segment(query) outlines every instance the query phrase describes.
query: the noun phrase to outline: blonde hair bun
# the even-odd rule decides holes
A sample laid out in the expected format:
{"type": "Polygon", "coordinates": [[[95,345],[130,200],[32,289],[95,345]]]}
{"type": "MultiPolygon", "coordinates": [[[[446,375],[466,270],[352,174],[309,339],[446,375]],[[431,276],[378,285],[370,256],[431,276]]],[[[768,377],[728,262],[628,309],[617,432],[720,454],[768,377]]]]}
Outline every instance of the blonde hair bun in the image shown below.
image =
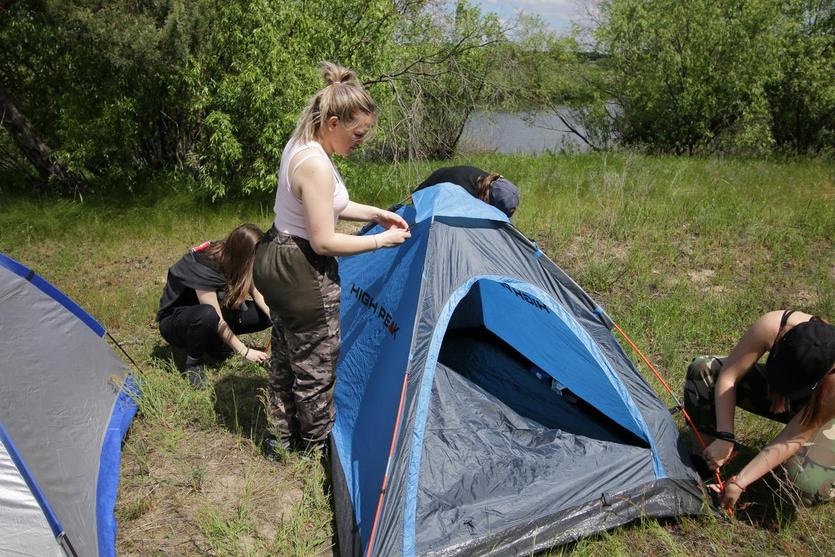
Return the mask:
{"type": "Polygon", "coordinates": [[[307,105],[299,116],[293,138],[305,142],[315,140],[324,127],[326,120],[332,116],[336,116],[346,125],[350,126],[355,121],[358,114],[367,114],[372,116],[376,119],[377,108],[376,104],[358,80],[355,72],[348,68],[326,61],[320,64],[322,78],[329,84],[311,97],[307,105]],[[337,84],[341,86],[332,87],[337,84]]]}
{"type": "Polygon", "coordinates": [[[328,85],[337,84],[347,84],[358,85],[357,77],[354,71],[348,68],[339,65],[329,61],[322,62],[320,67],[322,76],[328,85]]]}

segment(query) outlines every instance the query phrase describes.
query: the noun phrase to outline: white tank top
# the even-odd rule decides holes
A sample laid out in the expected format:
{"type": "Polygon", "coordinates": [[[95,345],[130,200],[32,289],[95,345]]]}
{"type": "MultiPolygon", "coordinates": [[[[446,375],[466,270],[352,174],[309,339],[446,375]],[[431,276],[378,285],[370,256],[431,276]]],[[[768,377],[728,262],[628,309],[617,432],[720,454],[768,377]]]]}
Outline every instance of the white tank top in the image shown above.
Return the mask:
{"type": "Polygon", "coordinates": [[[294,194],[291,187],[291,180],[296,170],[302,162],[314,157],[320,157],[326,159],[333,169],[334,181],[334,195],[333,199],[334,221],[336,222],[349,203],[349,196],[343,180],[337,169],[320,144],[316,141],[301,143],[291,139],[285,147],[280,164],[276,197],[274,208],[275,217],[274,224],[277,230],[284,233],[310,240],[303,204],[294,194]],[[298,153],[301,153],[291,168],[290,163],[298,153]]]}

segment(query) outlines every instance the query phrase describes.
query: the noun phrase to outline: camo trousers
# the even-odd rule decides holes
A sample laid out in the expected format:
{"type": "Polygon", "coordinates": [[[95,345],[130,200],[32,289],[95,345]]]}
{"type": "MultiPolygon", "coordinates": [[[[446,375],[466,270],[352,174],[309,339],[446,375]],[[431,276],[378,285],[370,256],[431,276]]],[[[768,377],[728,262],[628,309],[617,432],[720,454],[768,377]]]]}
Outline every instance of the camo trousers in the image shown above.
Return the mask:
{"type": "MultiPolygon", "coordinates": [[[[685,409],[694,422],[699,431],[712,436],[716,431],[715,382],[727,357],[701,356],[693,359],[688,368],[684,388],[684,403],[685,409]]],[[[736,406],[750,412],[786,424],[807,401],[802,401],[796,404],[786,412],[776,414],[770,411],[771,402],[768,395],[768,385],[765,380],[763,364],[757,364],[740,380],[736,387],[736,406]]]]}
{"type": "Polygon", "coordinates": [[[268,383],[267,417],[270,432],[281,446],[316,449],[324,446],[335,418],[332,396],[340,341],[339,314],[340,288],[336,258],[317,255],[306,240],[279,233],[271,229],[257,248],[253,272],[254,284],[264,297],[270,309],[273,322],[271,355],[268,383]]]}

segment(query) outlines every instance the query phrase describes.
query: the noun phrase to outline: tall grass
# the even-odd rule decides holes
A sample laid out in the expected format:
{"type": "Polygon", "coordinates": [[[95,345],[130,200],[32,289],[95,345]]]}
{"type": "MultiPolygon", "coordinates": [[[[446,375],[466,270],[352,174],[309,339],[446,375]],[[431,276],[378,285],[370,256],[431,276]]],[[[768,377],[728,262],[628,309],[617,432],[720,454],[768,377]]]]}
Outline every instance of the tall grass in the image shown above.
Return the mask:
{"type": "MultiPolygon", "coordinates": [[[[42,198],[0,197],[0,250],[28,265],[70,295],[99,319],[140,363],[144,392],[139,415],[127,440],[117,515],[120,520],[119,547],[121,554],[306,555],[329,552],[332,538],[328,484],[321,464],[294,453],[280,463],[268,462],[258,451],[266,428],[258,394],[267,384],[263,369],[234,359],[211,371],[212,388],[193,392],[171,363],[172,355],[157,333],[154,316],[168,267],[191,245],[222,236],[240,222],[253,222],[266,229],[272,220],[272,196],[213,203],[192,196],[183,185],[162,181],[129,196],[89,199],[82,203],[42,198]]],[[[759,315],[774,308],[795,308],[835,319],[835,164],[821,160],[757,161],[729,159],[658,158],[624,154],[522,156],[482,155],[458,161],[505,174],[522,188],[522,204],[514,223],[593,296],[680,390],[687,362],[696,354],[727,352],[744,329],[759,315]]],[[[745,495],[754,505],[729,524],[709,517],[663,522],[648,520],[556,550],[553,554],[833,554],[835,515],[830,506],[807,509],[795,505],[771,480],[757,484],[745,495]]],[[[342,165],[353,199],[383,207],[400,200],[440,162],[396,166],[350,162],[342,165]]],[[[738,412],[738,435],[748,445],[759,447],[776,432],[775,424],[738,412]]],[[[673,404],[652,376],[644,373],[663,398],[673,404]]]]}

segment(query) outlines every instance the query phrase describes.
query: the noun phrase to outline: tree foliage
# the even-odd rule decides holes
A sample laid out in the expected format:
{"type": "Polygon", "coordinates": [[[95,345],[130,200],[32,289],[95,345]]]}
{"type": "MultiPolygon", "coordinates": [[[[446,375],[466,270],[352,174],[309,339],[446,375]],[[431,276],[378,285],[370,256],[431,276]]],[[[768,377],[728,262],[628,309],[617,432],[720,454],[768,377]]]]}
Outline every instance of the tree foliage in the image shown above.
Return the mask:
{"type": "Polygon", "coordinates": [[[197,189],[214,198],[273,189],[281,151],[306,100],[322,85],[317,64],[327,59],[354,68],[382,109],[377,135],[364,151],[366,156],[391,160],[451,157],[472,111],[479,109],[550,111],[593,148],[608,148],[616,140],[658,151],[681,153],[722,152],[761,154],[779,150],[799,152],[833,151],[835,135],[835,5],[829,0],[603,0],[597,32],[598,52],[586,53],[574,38],[558,36],[536,17],[521,17],[509,28],[494,15],[485,15],[466,0],[23,0],[4,0],[0,9],[0,170],[19,172],[31,163],[56,191],[77,192],[91,182],[99,189],[129,186],[140,173],[174,172],[188,176],[197,189]],[[66,183],[55,185],[53,178],[69,177],[66,183]]]}
{"type": "Polygon", "coordinates": [[[607,93],[608,80],[605,69],[594,56],[584,52],[574,35],[558,35],[538,16],[520,16],[514,29],[514,40],[503,44],[491,69],[490,82],[494,84],[495,101],[507,110],[521,111],[525,114],[533,116],[542,111],[555,115],[562,123],[560,131],[572,133],[590,148],[599,149],[610,147],[613,140],[607,93]]]}
{"type": "Polygon", "coordinates": [[[19,0],[0,13],[0,82],[58,160],[86,178],[116,178],[119,185],[141,171],[181,171],[192,175],[199,188],[215,198],[236,192],[271,191],[281,151],[307,98],[322,85],[317,66],[324,59],[354,68],[384,109],[377,142],[370,150],[386,157],[449,156],[469,111],[477,103],[486,60],[485,47],[501,38],[497,23],[461,1],[454,8],[454,18],[444,17],[447,3],[429,0],[230,0],[19,0]],[[411,131],[404,137],[400,128],[406,123],[411,131]]]}
{"type": "Polygon", "coordinates": [[[833,109],[832,78],[835,67],[832,26],[833,8],[831,2],[812,0],[735,0],[721,3],[708,0],[608,0],[602,4],[602,20],[596,34],[612,73],[611,94],[622,110],[614,122],[625,143],[640,143],[657,150],[679,153],[719,152],[767,153],[775,147],[809,149],[831,146],[833,109]]]}
{"type": "Polygon", "coordinates": [[[782,79],[772,85],[769,91],[774,137],[777,144],[786,149],[802,153],[817,151],[835,146],[835,4],[830,0],[793,0],[786,3],[785,13],[784,53],[781,59],[782,79]]]}
{"type": "Polygon", "coordinates": [[[613,93],[623,110],[618,129],[626,142],[641,142],[663,150],[691,153],[700,148],[709,148],[719,141],[746,143],[755,148],[768,148],[772,140],[768,125],[768,105],[765,89],[780,75],[777,59],[778,41],[773,28],[777,21],[775,3],[768,0],[717,2],[706,0],[613,0],[605,6],[606,21],[598,33],[604,51],[609,55],[614,77],[613,93]]]}
{"type": "Polygon", "coordinates": [[[386,159],[399,160],[418,158],[446,159],[452,156],[470,113],[487,99],[494,87],[486,79],[496,50],[505,40],[504,32],[496,16],[483,16],[479,10],[462,1],[456,3],[451,14],[444,11],[447,3],[436,0],[419,5],[414,2],[398,20],[394,31],[396,47],[385,71],[369,81],[381,94],[384,115],[379,141],[371,150],[386,159]]]}

